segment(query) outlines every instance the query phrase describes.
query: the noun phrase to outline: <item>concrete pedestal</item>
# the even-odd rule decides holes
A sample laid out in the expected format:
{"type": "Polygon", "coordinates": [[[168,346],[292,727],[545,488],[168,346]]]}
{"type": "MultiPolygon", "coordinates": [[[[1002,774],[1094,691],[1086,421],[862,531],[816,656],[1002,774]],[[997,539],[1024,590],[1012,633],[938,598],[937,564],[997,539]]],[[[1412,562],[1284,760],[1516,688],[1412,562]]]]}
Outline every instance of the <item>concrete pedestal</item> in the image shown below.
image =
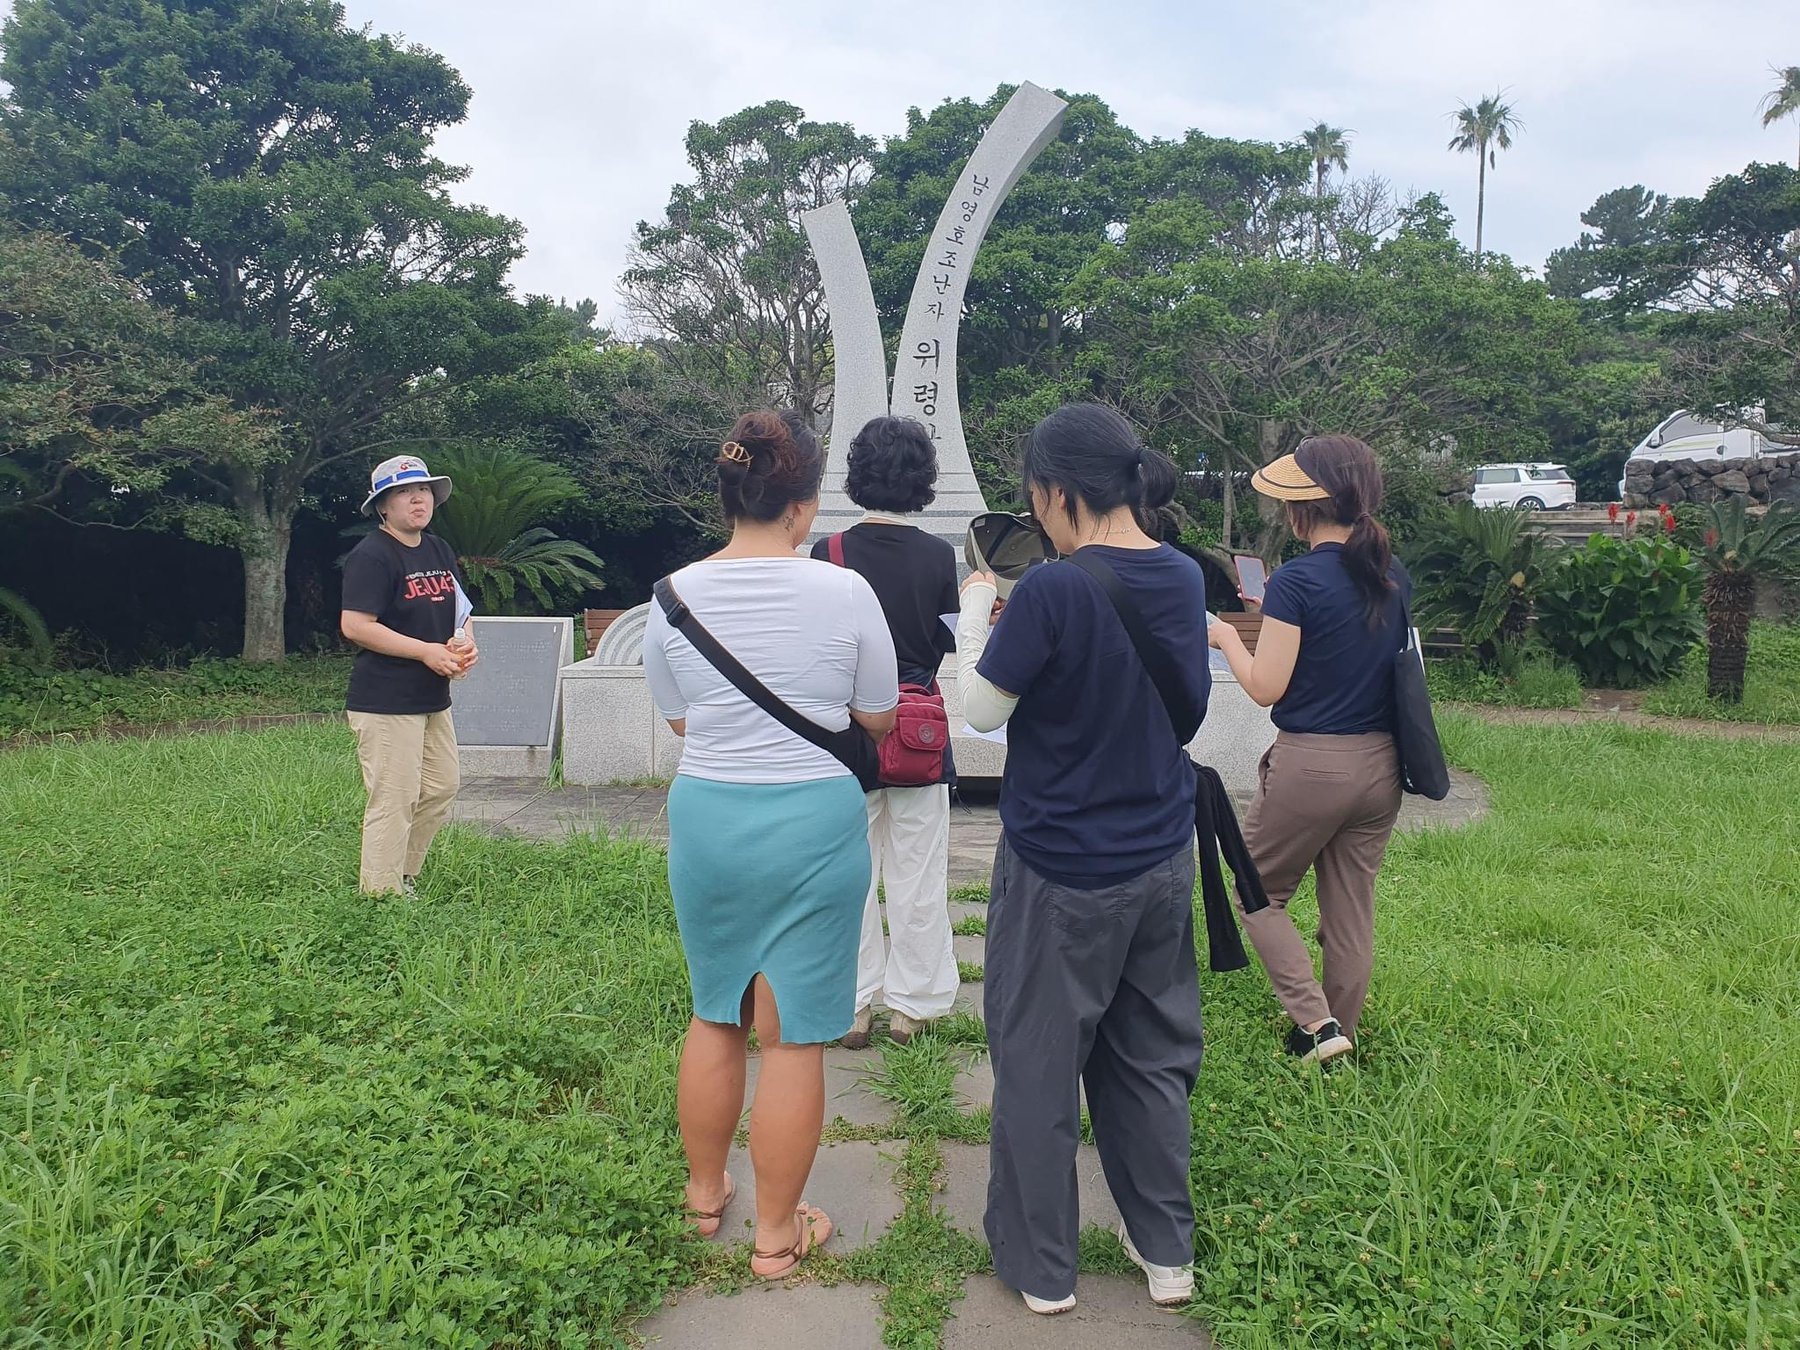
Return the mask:
{"type": "MultiPolygon", "coordinates": [[[[641,665],[603,665],[589,659],[562,669],[563,779],[572,786],[632,783],[671,778],[679,766],[681,743],[655,711],[641,665]]],[[[1219,661],[1214,662],[1214,686],[1206,720],[1189,748],[1198,759],[1219,771],[1227,789],[1235,794],[1254,791],[1258,761],[1275,736],[1268,711],[1254,704],[1219,661]]],[[[959,773],[963,778],[999,780],[1004,768],[1006,746],[983,738],[957,734],[963,726],[955,665],[947,661],[940,675],[959,773]]]]}

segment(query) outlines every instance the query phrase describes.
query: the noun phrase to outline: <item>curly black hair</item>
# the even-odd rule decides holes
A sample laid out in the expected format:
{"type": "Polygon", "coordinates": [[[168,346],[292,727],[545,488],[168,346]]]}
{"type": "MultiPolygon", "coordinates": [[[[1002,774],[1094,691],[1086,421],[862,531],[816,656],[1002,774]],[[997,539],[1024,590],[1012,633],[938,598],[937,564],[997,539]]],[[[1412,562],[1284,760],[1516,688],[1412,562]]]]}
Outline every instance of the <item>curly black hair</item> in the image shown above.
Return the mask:
{"type": "Polygon", "coordinates": [[[935,449],[925,426],[913,419],[883,416],[872,419],[852,439],[846,466],[846,491],[851,500],[866,510],[903,513],[920,511],[934,500],[938,467],[935,449]]]}

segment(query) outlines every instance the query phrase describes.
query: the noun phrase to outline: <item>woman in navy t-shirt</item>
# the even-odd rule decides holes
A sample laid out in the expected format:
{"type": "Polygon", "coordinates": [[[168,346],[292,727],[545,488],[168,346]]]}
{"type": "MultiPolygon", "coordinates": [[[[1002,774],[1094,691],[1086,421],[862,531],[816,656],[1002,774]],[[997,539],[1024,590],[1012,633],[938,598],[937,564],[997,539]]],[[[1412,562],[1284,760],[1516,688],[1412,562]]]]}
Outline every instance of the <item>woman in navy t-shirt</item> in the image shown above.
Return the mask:
{"type": "Polygon", "coordinates": [[[1125,1250],[1145,1271],[1157,1303],[1181,1303],[1191,1297],[1194,1220],[1189,1182],[1190,1106],[1203,1050],[1193,916],[1195,779],[1184,749],[1204,713],[1210,686],[1203,577],[1195,562],[1145,533],[1146,516],[1171,501],[1176,478],[1169,458],[1143,446],[1122,416],[1098,405],[1074,405],[1050,415],[1028,438],[1022,471],[1036,518],[1060,554],[1098,559],[1116,575],[1187,681],[1185,714],[1194,724],[1176,729],[1105,589],[1081,567],[1063,561],[1033,568],[1016,584],[989,636],[997,590],[991,577],[978,573],[965,584],[958,632],[959,688],[965,718],[979,731],[1008,727],[1008,749],[987,931],[984,1001],[995,1083],[986,1230],[998,1275],[1038,1314],[1074,1307],[1078,1229],[1076,1165],[1082,1085],[1108,1185],[1122,1213],[1125,1250]]]}
{"type": "Polygon", "coordinates": [[[1259,704],[1272,707],[1278,738],[1262,760],[1257,791],[1243,829],[1271,906],[1241,919],[1294,1026],[1286,1042],[1291,1054],[1321,1062],[1349,1052],[1372,976],[1375,881],[1402,802],[1398,758],[1392,735],[1394,657],[1404,643],[1410,581],[1392,554],[1386,529],[1374,518],[1383,494],[1380,470],[1369,446],[1347,435],[1312,437],[1253,477],[1258,492],[1284,503],[1290,526],[1311,551],[1272,574],[1262,604],[1264,621],[1253,658],[1234,629],[1215,620],[1209,634],[1244,689],[1259,704]],[[1286,906],[1309,869],[1316,875],[1324,977],[1322,985],[1286,906]]]}

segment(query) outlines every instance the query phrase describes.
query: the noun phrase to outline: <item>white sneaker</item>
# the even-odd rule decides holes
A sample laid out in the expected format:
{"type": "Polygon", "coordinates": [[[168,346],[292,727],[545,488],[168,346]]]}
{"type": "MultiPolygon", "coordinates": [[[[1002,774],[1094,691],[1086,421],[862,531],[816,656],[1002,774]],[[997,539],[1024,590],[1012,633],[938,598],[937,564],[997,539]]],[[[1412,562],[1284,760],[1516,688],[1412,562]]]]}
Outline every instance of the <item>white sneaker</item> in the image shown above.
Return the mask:
{"type": "Polygon", "coordinates": [[[1136,1248],[1122,1223],[1117,1233],[1127,1255],[1146,1275],[1152,1301],[1160,1306],[1175,1306],[1191,1302],[1196,1284],[1192,1264],[1176,1267],[1161,1266],[1147,1261],[1136,1248]]]}
{"type": "Polygon", "coordinates": [[[1076,1307],[1076,1296],[1072,1294],[1061,1300],[1052,1301],[1039,1298],[1020,1290],[1023,1301],[1032,1313],[1044,1316],[1050,1316],[1068,1312],[1076,1307]]]}

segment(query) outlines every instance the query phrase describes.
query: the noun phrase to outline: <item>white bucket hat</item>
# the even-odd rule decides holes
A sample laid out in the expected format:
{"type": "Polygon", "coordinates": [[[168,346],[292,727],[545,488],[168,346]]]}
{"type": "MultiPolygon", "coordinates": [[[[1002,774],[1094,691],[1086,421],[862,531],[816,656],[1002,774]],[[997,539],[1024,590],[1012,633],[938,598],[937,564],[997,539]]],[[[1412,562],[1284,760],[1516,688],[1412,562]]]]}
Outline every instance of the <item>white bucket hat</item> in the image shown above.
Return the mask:
{"type": "Polygon", "coordinates": [[[415,456],[402,455],[390,458],[378,464],[371,474],[369,494],[360,508],[362,514],[369,515],[373,504],[380,495],[397,486],[414,483],[427,483],[432,485],[435,501],[439,506],[451,495],[452,481],[448,476],[431,474],[424,462],[415,456]]]}

